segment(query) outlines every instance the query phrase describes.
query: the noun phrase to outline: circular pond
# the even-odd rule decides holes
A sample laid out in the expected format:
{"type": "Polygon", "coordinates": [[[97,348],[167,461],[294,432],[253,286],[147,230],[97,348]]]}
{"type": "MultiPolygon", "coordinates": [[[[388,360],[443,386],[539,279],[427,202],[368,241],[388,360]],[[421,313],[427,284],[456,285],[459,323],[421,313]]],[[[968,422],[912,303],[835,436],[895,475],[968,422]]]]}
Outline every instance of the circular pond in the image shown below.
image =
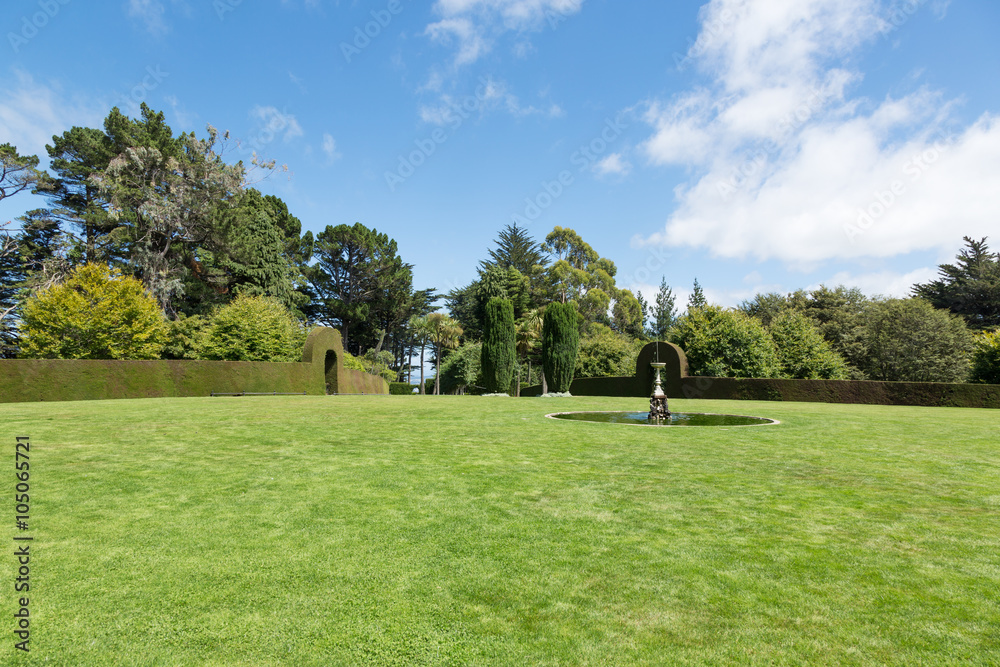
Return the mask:
{"type": "Polygon", "coordinates": [[[670,418],[658,423],[648,421],[648,412],[567,412],[550,414],[545,416],[554,419],[603,423],[654,426],[720,426],[728,427],[741,426],[771,425],[778,424],[778,420],[746,416],[722,414],[694,413],[671,413],[670,418]]]}

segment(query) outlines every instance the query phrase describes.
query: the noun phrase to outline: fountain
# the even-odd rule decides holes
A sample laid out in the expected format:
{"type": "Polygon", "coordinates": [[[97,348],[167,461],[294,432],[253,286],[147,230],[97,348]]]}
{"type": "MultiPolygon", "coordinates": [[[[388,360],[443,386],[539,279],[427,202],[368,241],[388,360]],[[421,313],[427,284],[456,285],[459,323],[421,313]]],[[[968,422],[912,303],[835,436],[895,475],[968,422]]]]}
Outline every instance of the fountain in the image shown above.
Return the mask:
{"type": "Polygon", "coordinates": [[[670,420],[671,413],[669,412],[667,395],[662,388],[661,371],[666,365],[666,363],[657,361],[650,364],[655,369],[655,376],[654,387],[650,399],[650,410],[647,418],[649,422],[658,423],[670,420]]]}
{"type": "MultiPolygon", "coordinates": [[[[545,417],[559,420],[652,427],[740,427],[774,425],[779,424],[778,420],[741,415],[669,412],[667,391],[676,397],[683,394],[683,381],[687,375],[687,363],[683,351],[675,345],[663,342],[652,342],[643,348],[637,359],[634,380],[626,392],[617,395],[639,397],[649,396],[649,412],[623,411],[566,412],[549,414],[545,417]]],[[[614,378],[621,381],[627,378],[614,378]]]]}

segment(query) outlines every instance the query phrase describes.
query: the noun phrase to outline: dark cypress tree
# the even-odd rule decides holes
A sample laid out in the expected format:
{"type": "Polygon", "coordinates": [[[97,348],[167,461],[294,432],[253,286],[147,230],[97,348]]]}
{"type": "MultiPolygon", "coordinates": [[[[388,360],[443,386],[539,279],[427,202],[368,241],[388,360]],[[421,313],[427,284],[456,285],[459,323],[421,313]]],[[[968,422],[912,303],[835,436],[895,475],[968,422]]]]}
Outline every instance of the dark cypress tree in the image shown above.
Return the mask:
{"type": "Polygon", "coordinates": [[[542,347],[543,368],[550,391],[557,392],[568,392],[573,379],[579,344],[579,333],[576,310],[572,304],[555,302],[547,306],[543,322],[542,347]]]}
{"type": "Polygon", "coordinates": [[[514,312],[510,299],[491,298],[485,307],[484,336],[481,355],[481,366],[485,385],[488,393],[504,393],[509,391],[514,373],[516,360],[514,312]]]}

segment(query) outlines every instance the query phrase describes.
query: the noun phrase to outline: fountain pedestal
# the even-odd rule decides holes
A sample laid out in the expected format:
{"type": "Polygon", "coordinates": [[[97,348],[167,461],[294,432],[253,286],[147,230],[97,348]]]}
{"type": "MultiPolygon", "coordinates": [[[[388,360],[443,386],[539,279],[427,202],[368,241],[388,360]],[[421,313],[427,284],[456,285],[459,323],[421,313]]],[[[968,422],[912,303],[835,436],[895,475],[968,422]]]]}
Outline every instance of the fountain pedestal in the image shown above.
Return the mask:
{"type": "Polygon", "coordinates": [[[655,379],[653,391],[650,400],[650,410],[648,416],[648,420],[658,422],[670,419],[667,396],[662,387],[662,382],[660,372],[667,364],[654,361],[651,365],[655,370],[655,379]]]}

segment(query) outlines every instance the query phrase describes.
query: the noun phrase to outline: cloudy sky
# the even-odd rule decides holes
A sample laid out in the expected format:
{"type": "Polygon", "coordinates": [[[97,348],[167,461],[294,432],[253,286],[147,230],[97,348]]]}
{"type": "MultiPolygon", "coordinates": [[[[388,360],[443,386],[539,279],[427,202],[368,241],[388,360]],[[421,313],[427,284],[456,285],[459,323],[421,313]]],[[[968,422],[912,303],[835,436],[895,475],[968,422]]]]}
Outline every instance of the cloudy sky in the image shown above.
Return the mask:
{"type": "MultiPolygon", "coordinates": [[[[515,220],[540,239],[557,225],[571,227],[619,267],[619,284],[652,293],[663,276],[684,298],[696,277],[714,302],[733,305],[757,292],[840,284],[857,285],[870,294],[903,294],[956,254],[964,236],[991,236],[1000,248],[1000,46],[1000,4],[992,0],[593,0],[110,0],[6,0],[0,13],[0,140],[43,158],[51,136],[75,125],[98,127],[113,105],[136,115],[140,101],[165,112],[173,130],[203,133],[207,123],[232,133],[228,157],[248,161],[254,152],[289,167],[256,185],[282,197],[308,230],[358,221],[397,238],[403,258],[415,265],[417,287],[444,291],[467,284],[498,231],[515,220]]],[[[0,204],[0,220],[12,219],[43,201],[23,194],[0,204]]]]}

